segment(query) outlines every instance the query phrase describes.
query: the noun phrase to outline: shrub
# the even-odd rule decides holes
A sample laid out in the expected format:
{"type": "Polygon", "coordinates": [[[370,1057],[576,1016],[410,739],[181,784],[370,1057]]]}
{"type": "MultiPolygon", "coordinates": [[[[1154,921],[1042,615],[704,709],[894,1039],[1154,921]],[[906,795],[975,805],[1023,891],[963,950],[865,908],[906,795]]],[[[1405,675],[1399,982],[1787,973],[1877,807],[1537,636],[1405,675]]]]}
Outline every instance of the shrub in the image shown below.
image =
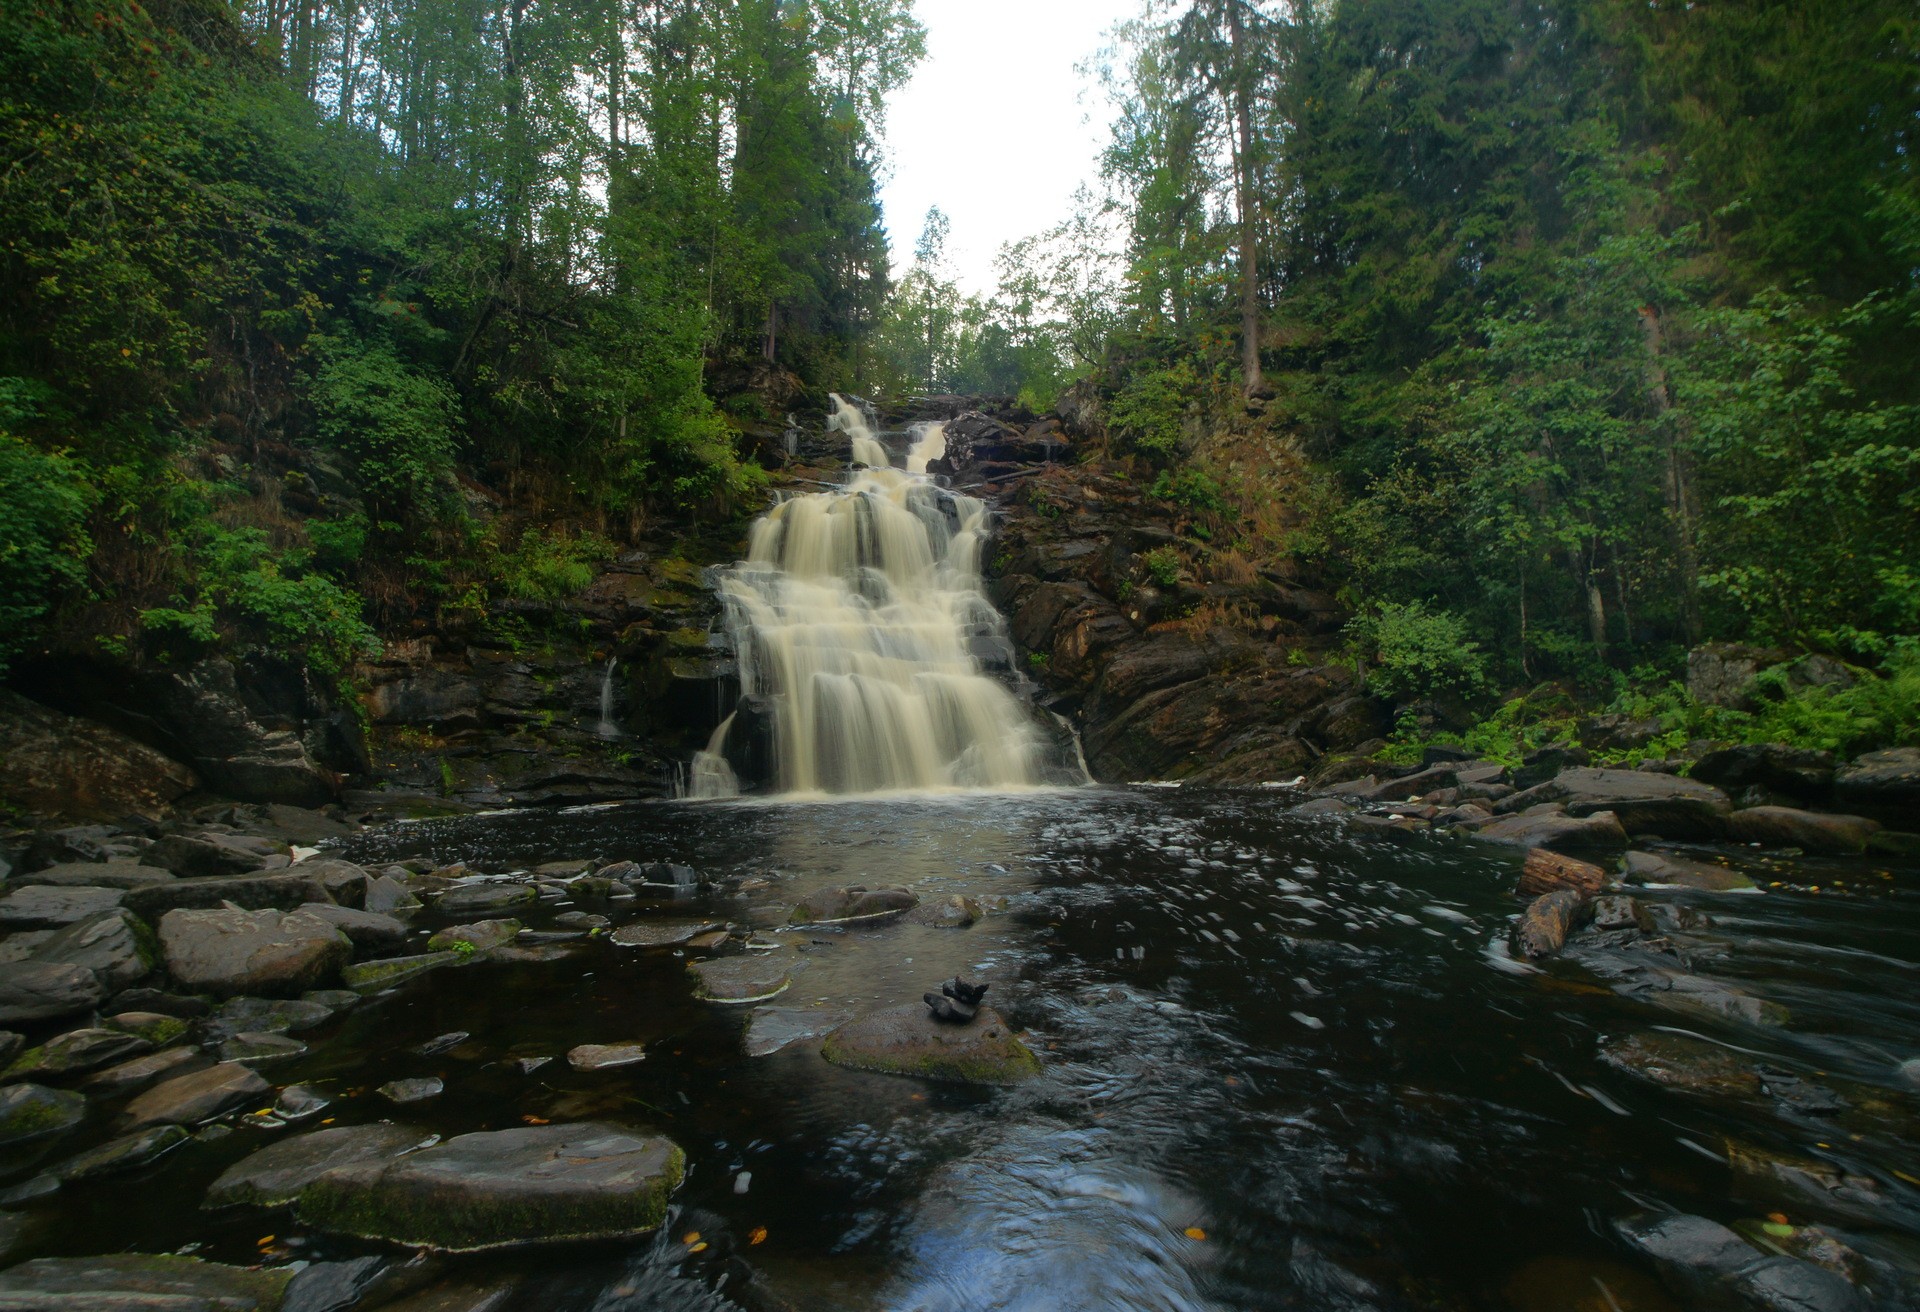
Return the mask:
{"type": "Polygon", "coordinates": [[[1189,468],[1181,470],[1177,475],[1167,470],[1162,470],[1150,490],[1152,495],[1186,507],[1191,510],[1224,513],[1228,508],[1224,492],[1219,483],[1204,471],[1189,468]]]}
{"type": "Polygon", "coordinates": [[[593,565],[612,556],[616,549],[610,540],[588,532],[569,538],[561,532],[530,528],[523,534],[515,551],[503,558],[499,577],[504,594],[511,598],[554,602],[576,595],[592,582],[595,572],[593,565]]]}
{"type": "Polygon", "coordinates": [[[92,545],[84,521],[96,497],[79,464],[62,454],[44,452],[0,430],[0,673],[23,647],[60,595],[83,589],[92,545]]]}
{"type": "Polygon", "coordinates": [[[1161,587],[1173,587],[1178,581],[1182,562],[1178,551],[1170,545],[1164,545],[1143,554],[1142,560],[1150,577],[1161,587]]]}
{"type": "Polygon", "coordinates": [[[1467,621],[1446,611],[1429,611],[1422,602],[1401,603],[1383,602],[1353,618],[1345,629],[1359,658],[1373,666],[1367,677],[1373,691],[1391,699],[1408,700],[1447,694],[1470,695],[1484,689],[1487,679],[1485,657],[1476,643],[1470,639],[1467,621]]]}
{"type": "Polygon", "coordinates": [[[1109,404],[1109,426],[1132,451],[1163,467],[1173,463],[1186,448],[1185,419],[1200,387],[1190,364],[1182,361],[1162,369],[1143,369],[1131,375],[1109,404]]]}
{"type": "Polygon", "coordinates": [[[381,512],[375,518],[413,514],[439,518],[449,508],[455,439],[459,426],[458,404],[451,388],[442,381],[409,369],[389,345],[334,338],[322,344],[311,392],[318,435],[351,458],[360,483],[381,512]]]}

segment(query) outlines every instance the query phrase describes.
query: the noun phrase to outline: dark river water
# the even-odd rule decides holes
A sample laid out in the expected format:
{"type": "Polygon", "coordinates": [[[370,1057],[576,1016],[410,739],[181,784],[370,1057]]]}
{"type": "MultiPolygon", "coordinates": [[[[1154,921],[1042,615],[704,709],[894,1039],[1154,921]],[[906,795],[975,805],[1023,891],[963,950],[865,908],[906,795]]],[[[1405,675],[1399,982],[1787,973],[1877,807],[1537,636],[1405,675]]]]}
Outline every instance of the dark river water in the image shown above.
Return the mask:
{"type": "MultiPolygon", "coordinates": [[[[795,934],[807,965],[777,1006],[866,1009],[907,1003],[954,972],[974,973],[1047,1064],[1043,1079],[989,1093],[831,1067],[808,1042],[752,1059],[741,1048],[750,1009],[694,1001],[680,953],[627,951],[598,938],[549,963],[479,964],[425,976],[354,1011],[273,1080],[318,1084],[341,1123],[392,1117],[441,1134],[595,1116],[660,1130],[686,1149],[691,1171],[667,1228],[643,1244],[521,1253],[448,1265],[451,1275],[513,1283],[499,1308],[626,1310],[761,1307],[910,1310],[1299,1308],[1678,1309],[1694,1305],[1613,1236],[1617,1219],[1654,1207],[1725,1221],[1825,1222],[1897,1249],[1919,1232],[1915,1100],[1896,1067],[1920,1052],[1920,879],[1912,868],[1861,861],[1785,872],[1824,891],[1688,897],[1714,921],[1691,932],[1694,968],[1788,1007],[1787,1025],[1763,1028],[1664,1010],[1617,995],[1573,960],[1528,970],[1505,956],[1521,854],[1444,837],[1374,831],[1285,814],[1286,794],[1137,788],[799,805],[650,804],[401,824],[357,839],[343,855],[367,863],[418,855],[498,873],[570,858],[680,861],[714,877],[760,875],[768,886],[741,896],[658,903],[546,903],[523,920],[584,908],[624,920],[682,911],[772,928],[804,890],[841,883],[910,884],[925,901],[963,892],[999,908],[965,931],[903,925],[795,934]],[[1648,1083],[1599,1059],[1609,1041],[1676,1030],[1704,1037],[1838,1092],[1850,1111],[1806,1114],[1776,1100],[1713,1100],[1648,1083]],[[1879,1200],[1868,1217],[1737,1176],[1726,1164],[1727,1141],[1827,1163],[1871,1182],[1879,1200]],[[511,1059],[634,1040],[650,1044],[645,1063],[588,1075],[559,1061],[522,1075],[511,1059]],[[384,1080],[438,1074],[446,1094],[403,1117],[370,1091],[384,1080]],[[452,1052],[424,1058],[409,1050],[450,1030],[472,1035],[452,1052]]],[[[208,1180],[270,1133],[245,1128],[144,1178],[66,1195],[71,1252],[185,1247],[225,1261],[329,1257],[373,1250],[305,1234],[286,1216],[209,1216],[193,1207],[208,1180]]]]}

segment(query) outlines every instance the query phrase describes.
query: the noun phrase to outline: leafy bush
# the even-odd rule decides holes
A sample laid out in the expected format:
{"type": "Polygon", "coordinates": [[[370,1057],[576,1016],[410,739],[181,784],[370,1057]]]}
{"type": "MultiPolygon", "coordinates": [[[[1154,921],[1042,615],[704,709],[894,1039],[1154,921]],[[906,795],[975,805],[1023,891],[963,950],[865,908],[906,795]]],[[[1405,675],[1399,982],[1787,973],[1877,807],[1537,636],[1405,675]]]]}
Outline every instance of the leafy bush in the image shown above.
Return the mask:
{"type": "Polygon", "coordinates": [[[578,594],[592,582],[595,572],[593,565],[614,555],[616,548],[610,540],[590,532],[567,538],[561,531],[530,528],[523,534],[516,550],[502,559],[499,578],[506,597],[543,601],[560,601],[578,594]]]}
{"type": "Polygon", "coordinates": [[[1161,472],[1150,489],[1151,495],[1180,504],[1194,511],[1225,512],[1228,508],[1224,492],[1219,483],[1204,471],[1189,468],[1181,470],[1177,475],[1165,469],[1161,472]]]}
{"type": "Polygon", "coordinates": [[[1446,611],[1428,611],[1422,602],[1401,603],[1383,602],[1349,621],[1346,631],[1359,658],[1373,665],[1367,679],[1372,689],[1384,697],[1402,700],[1449,694],[1469,695],[1481,691],[1487,682],[1486,660],[1477,643],[1471,640],[1466,621],[1446,611]]]}
{"type": "Polygon", "coordinates": [[[1164,545],[1143,554],[1142,560],[1150,577],[1161,587],[1173,587],[1178,581],[1182,562],[1178,551],[1170,545],[1164,545]]]}
{"type": "Polygon", "coordinates": [[[1201,386],[1190,364],[1182,361],[1161,369],[1142,369],[1131,375],[1109,404],[1109,426],[1131,450],[1160,466],[1172,464],[1186,447],[1185,418],[1201,386]]]}
{"type": "Polygon", "coordinates": [[[360,482],[384,515],[439,517],[449,506],[456,432],[459,427],[458,401],[448,383],[411,370],[387,344],[334,337],[321,345],[311,393],[319,436],[352,459],[360,482]]]}
{"type": "Polygon", "coordinates": [[[0,673],[21,649],[61,593],[83,588],[91,542],[85,530],[85,520],[96,496],[78,463],[61,454],[48,454],[0,430],[0,673]]]}

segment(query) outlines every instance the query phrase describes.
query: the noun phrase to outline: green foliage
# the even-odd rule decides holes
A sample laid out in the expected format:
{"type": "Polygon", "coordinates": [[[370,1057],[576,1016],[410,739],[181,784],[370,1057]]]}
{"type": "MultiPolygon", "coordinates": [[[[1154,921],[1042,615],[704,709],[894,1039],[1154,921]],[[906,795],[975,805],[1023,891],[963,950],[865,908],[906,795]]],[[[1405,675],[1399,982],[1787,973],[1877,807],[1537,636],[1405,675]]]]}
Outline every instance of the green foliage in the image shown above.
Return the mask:
{"type": "Polygon", "coordinates": [[[1173,587],[1178,583],[1183,562],[1178,551],[1172,545],[1163,545],[1142,554],[1140,558],[1150,578],[1161,588],[1173,587]]]}
{"type": "Polygon", "coordinates": [[[349,457],[375,511],[374,518],[443,517],[453,504],[451,478],[459,418],[456,398],[447,383],[407,367],[390,345],[332,338],[316,345],[319,361],[310,391],[318,436],[349,457]]]}
{"type": "Polygon", "coordinates": [[[86,585],[86,560],[93,546],[86,530],[86,517],[97,496],[79,464],[65,454],[44,452],[0,429],[0,674],[33,637],[52,605],[63,596],[79,593],[86,585]]]}
{"type": "Polygon", "coordinates": [[[1184,455],[1189,444],[1187,422],[1196,410],[1200,384],[1191,364],[1183,359],[1161,368],[1142,368],[1130,374],[1111,401],[1108,411],[1108,425],[1126,449],[1143,456],[1156,465],[1168,465],[1184,455]]]}
{"type": "Polygon", "coordinates": [[[577,595],[591,583],[595,575],[594,564],[615,555],[615,545],[604,537],[584,533],[576,536],[530,527],[522,536],[515,550],[502,558],[498,577],[504,596],[529,600],[562,601],[577,595]]]}
{"type": "Polygon", "coordinates": [[[1190,510],[1223,513],[1229,509],[1224,491],[1217,480],[1203,470],[1189,467],[1176,472],[1165,470],[1161,471],[1150,489],[1151,495],[1179,504],[1190,510]]]}
{"type": "Polygon", "coordinates": [[[1369,689],[1389,699],[1406,700],[1448,695],[1472,695],[1483,690],[1487,682],[1486,660],[1464,620],[1448,611],[1429,611],[1422,602],[1384,602],[1350,620],[1345,631],[1358,656],[1371,667],[1366,678],[1369,689]]]}

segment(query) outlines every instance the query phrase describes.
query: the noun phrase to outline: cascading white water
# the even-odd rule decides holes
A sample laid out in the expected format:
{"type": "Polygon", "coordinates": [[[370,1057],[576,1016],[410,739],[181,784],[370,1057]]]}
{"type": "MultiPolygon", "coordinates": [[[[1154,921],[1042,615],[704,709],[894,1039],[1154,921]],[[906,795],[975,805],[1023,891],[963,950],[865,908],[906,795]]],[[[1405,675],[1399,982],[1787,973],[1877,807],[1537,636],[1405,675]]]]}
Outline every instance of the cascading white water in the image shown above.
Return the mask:
{"type": "Polygon", "coordinates": [[[618,661],[617,657],[610,657],[605,667],[599,695],[599,717],[596,729],[597,735],[604,739],[619,738],[623,732],[614,717],[614,677],[618,661]]]}
{"type": "Polygon", "coordinates": [[[687,795],[698,798],[735,796],[741,787],[727,751],[751,704],[771,727],[772,787],[788,794],[840,794],[903,790],[1005,789],[1062,781],[1078,772],[1049,767],[1049,742],[1009,688],[982,672],[975,645],[1005,646],[1004,623],[984,594],[978,565],[988,509],[980,500],[940,489],[924,471],[945,453],[942,424],[916,428],[905,472],[892,468],[864,413],[836,395],[829,428],[847,433],[857,465],[844,488],[784,499],[751,527],[748,559],[723,575],[720,591],[739,664],[742,708],[720,725],[693,765],[687,795]]]}

